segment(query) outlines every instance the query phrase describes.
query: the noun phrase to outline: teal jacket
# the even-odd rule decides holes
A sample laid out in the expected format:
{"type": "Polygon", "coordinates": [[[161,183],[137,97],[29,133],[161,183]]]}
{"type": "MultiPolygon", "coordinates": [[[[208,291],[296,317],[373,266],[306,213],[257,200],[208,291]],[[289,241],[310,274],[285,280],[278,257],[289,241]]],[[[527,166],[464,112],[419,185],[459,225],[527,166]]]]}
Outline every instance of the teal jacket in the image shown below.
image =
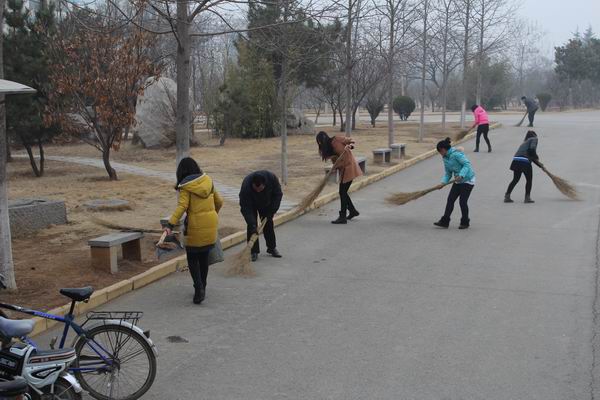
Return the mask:
{"type": "Polygon", "coordinates": [[[472,181],[475,177],[475,173],[470,162],[465,155],[464,152],[452,147],[443,158],[445,170],[445,174],[442,180],[442,183],[448,183],[453,177],[458,176],[462,177],[462,182],[467,182],[472,181]]]}

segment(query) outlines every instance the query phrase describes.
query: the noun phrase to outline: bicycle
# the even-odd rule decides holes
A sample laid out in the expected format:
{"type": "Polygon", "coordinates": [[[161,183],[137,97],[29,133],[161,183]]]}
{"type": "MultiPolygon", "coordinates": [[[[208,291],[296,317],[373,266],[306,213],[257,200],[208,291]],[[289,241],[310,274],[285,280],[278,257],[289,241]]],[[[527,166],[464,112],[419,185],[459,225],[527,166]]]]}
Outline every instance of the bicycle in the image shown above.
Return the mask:
{"type": "MultiPolygon", "coordinates": [[[[153,384],[156,374],[156,361],[158,354],[148,331],[144,331],[136,325],[144,314],[138,311],[108,311],[87,313],[85,321],[80,325],[74,321],[74,312],[77,302],[87,302],[95,290],[91,287],[59,289],[61,294],[71,299],[70,311],[63,317],[15,305],[0,302],[0,308],[6,309],[63,323],[64,327],[58,349],[63,349],[69,332],[72,328],[76,334],[72,346],[75,350],[77,358],[68,371],[73,373],[83,389],[98,400],[136,400],[145,394],[153,384]]],[[[22,341],[37,347],[34,341],[24,336],[22,341]]],[[[57,338],[53,338],[51,348],[55,345],[57,338]]]]}

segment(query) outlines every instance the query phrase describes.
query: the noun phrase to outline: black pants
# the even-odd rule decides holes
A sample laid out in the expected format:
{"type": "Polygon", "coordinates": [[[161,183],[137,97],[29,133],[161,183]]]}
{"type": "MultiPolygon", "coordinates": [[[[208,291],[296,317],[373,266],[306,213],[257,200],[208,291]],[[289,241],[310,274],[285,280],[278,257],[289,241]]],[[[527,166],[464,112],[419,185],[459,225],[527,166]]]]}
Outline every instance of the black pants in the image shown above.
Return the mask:
{"type": "Polygon", "coordinates": [[[356,210],[348,193],[348,191],[352,183],[352,181],[345,183],[340,182],[339,187],[339,193],[341,205],[341,209],[340,211],[341,215],[346,215],[348,210],[355,211],[356,210]]]}
{"type": "Polygon", "coordinates": [[[538,110],[528,111],[529,126],[533,126],[535,114],[537,111],[538,110]]]}
{"type": "Polygon", "coordinates": [[[522,174],[525,175],[526,181],[526,196],[530,196],[532,188],[532,183],[533,177],[532,168],[531,164],[527,164],[527,165],[521,168],[515,169],[513,170],[514,176],[513,174],[513,179],[508,186],[506,194],[510,195],[519,181],[522,174]]]}
{"type": "Polygon", "coordinates": [[[476,144],[476,149],[478,150],[479,148],[481,135],[483,135],[485,141],[486,141],[488,148],[488,150],[491,150],[491,145],[488,137],[489,129],[489,124],[480,124],[482,125],[478,125],[477,129],[476,144]]]}
{"type": "Polygon", "coordinates": [[[459,203],[461,209],[462,217],[461,221],[468,224],[469,220],[469,215],[468,200],[473,189],[474,185],[469,184],[465,183],[457,184],[456,183],[452,185],[449,195],[448,195],[446,207],[444,215],[444,219],[449,220],[451,215],[453,211],[456,200],[460,198],[459,203]]]}
{"type": "Polygon", "coordinates": [[[208,259],[209,249],[198,250],[186,248],[186,252],[188,264],[188,268],[194,284],[194,286],[197,290],[201,287],[206,288],[207,281],[208,267],[208,259]]]}
{"type": "MultiPolygon", "coordinates": [[[[255,210],[255,215],[261,216],[257,221],[260,226],[260,220],[267,217],[267,220],[263,229],[263,234],[267,245],[267,249],[271,249],[271,250],[276,248],[276,238],[274,230],[273,217],[265,211],[259,210],[255,210]]],[[[259,240],[256,240],[251,251],[252,253],[256,254],[260,254],[260,249],[259,240]]],[[[247,228],[247,241],[249,241],[251,236],[256,232],[252,226],[248,225],[247,228]]]]}

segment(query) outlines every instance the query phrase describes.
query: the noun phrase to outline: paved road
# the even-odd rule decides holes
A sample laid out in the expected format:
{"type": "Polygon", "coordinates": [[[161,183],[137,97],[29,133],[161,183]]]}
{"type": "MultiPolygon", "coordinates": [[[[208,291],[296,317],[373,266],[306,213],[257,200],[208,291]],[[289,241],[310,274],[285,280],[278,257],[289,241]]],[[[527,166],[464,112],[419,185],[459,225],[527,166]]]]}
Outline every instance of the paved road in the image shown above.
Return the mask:
{"type": "MultiPolygon", "coordinates": [[[[471,153],[471,142],[466,146],[477,173],[477,183],[471,199],[472,229],[459,232],[456,215],[450,230],[437,230],[431,225],[442,213],[446,192],[433,193],[417,202],[396,209],[381,202],[389,192],[416,190],[437,182],[442,172],[441,160],[435,157],[352,195],[362,215],[346,227],[329,224],[336,214],[337,202],[277,229],[280,249],[286,257],[281,260],[263,257],[256,265],[258,276],[252,279],[224,278],[221,266],[210,271],[207,303],[197,307],[191,304],[192,291],[187,273],[180,273],[116,300],[108,308],[145,310],[143,326],[150,329],[160,351],[158,379],[146,399],[236,399],[251,400],[284,399],[541,400],[592,399],[600,397],[598,362],[600,344],[598,312],[598,240],[600,201],[600,137],[598,130],[600,112],[540,116],[537,128],[540,135],[539,153],[552,171],[582,184],[583,202],[565,200],[537,169],[534,176],[533,205],[501,203],[509,177],[509,161],[524,135],[524,129],[507,127],[493,132],[494,153],[471,153]],[[169,343],[167,336],[183,336],[189,343],[169,343]]],[[[513,193],[516,200],[523,199],[523,183],[513,193]]]]}

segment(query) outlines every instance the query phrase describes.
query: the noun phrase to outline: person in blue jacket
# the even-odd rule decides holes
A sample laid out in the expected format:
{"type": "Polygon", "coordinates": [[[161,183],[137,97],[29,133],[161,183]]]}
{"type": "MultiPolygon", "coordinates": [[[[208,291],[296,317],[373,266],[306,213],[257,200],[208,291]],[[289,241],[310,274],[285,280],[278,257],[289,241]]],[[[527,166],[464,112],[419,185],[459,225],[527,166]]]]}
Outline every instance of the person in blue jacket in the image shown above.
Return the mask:
{"type": "Polygon", "coordinates": [[[448,228],[450,223],[450,217],[453,211],[456,200],[459,199],[462,216],[459,229],[467,229],[470,225],[468,200],[475,184],[475,173],[470,162],[462,150],[452,147],[450,137],[438,142],[436,147],[443,159],[445,170],[445,174],[441,181],[444,184],[454,181],[448,197],[444,215],[439,221],[433,224],[442,228],[448,228]]]}

